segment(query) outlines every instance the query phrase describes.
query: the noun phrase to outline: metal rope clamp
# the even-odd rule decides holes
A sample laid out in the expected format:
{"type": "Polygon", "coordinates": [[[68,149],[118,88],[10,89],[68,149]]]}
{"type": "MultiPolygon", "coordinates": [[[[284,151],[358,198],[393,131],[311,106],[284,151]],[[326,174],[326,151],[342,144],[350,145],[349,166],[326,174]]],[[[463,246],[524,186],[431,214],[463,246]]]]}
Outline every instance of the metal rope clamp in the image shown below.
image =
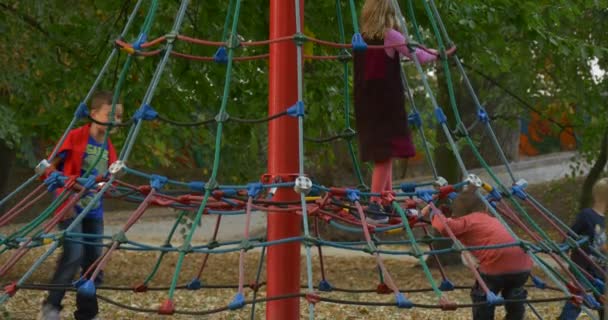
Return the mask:
{"type": "Polygon", "coordinates": [[[123,160],[118,160],[116,161],[110,165],[109,170],[110,174],[111,174],[116,177],[119,177],[124,175],[125,173],[126,166],[123,160]]]}
{"type": "Polygon", "coordinates": [[[309,194],[312,189],[312,184],[313,186],[311,179],[305,176],[300,176],[296,178],[294,188],[295,192],[301,194],[309,194]]]}
{"type": "Polygon", "coordinates": [[[444,177],[438,176],[436,180],[433,183],[433,185],[435,189],[439,189],[448,185],[448,182],[444,177]]]}
{"type": "Polygon", "coordinates": [[[467,177],[466,181],[468,182],[470,186],[474,186],[474,187],[478,188],[482,187],[483,183],[483,182],[477,175],[473,174],[469,174],[467,177]]]}
{"type": "Polygon", "coordinates": [[[40,161],[40,162],[35,168],[35,173],[39,175],[43,175],[45,172],[51,165],[46,158],[40,161]]]}

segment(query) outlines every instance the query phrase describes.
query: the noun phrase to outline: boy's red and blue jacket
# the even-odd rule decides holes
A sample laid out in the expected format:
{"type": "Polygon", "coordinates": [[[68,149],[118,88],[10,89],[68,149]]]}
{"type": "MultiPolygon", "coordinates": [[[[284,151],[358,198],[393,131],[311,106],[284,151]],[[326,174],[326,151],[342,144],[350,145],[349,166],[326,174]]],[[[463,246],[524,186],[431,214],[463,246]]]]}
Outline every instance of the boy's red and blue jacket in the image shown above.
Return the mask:
{"type": "MultiPolygon", "coordinates": [[[[62,145],[57,147],[57,155],[63,159],[57,170],[61,171],[66,177],[78,177],[83,174],[82,165],[87,151],[87,147],[92,139],[90,136],[90,124],[88,124],[70,131],[62,145]]],[[[108,138],[106,147],[108,155],[108,159],[107,163],[108,167],[117,159],[116,151],[110,139],[108,138]]],[[[65,201],[55,212],[55,214],[59,214],[65,207],[69,201],[65,201]]],[[[56,195],[60,194],[64,188],[60,188],[55,191],[56,195]]],[[[69,218],[73,215],[66,213],[64,218],[69,218]]]]}

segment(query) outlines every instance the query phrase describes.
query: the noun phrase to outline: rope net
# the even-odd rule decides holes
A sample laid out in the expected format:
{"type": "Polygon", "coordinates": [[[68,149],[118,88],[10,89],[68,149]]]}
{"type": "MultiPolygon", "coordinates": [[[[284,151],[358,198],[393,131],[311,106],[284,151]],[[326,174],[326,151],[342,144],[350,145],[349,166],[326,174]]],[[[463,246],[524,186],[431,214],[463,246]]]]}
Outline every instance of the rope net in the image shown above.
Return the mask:
{"type": "MultiPolygon", "coordinates": [[[[0,254],[6,258],[0,268],[0,277],[4,277],[33,248],[42,247],[46,250],[17,281],[6,284],[0,302],[5,302],[20,290],[38,290],[61,289],[97,296],[100,300],[132,311],[166,314],[205,315],[234,310],[270,301],[299,298],[308,303],[309,318],[314,318],[315,305],[321,303],[449,310],[470,307],[476,304],[504,304],[512,301],[492,294],[472,263],[469,262],[471,277],[479,282],[487,297],[486,302],[460,303],[450,298],[449,292],[470,287],[452,283],[437,256],[458,252],[471,262],[471,251],[520,246],[531,258],[541,272],[531,276],[531,288],[556,291],[554,298],[524,300],[529,304],[571,300],[583,305],[586,312],[601,306],[593,295],[601,296],[604,284],[574,263],[567,253],[576,249],[592,263],[598,263],[581,249],[588,239],[578,235],[526,191],[527,182],[516,178],[493,132],[490,118],[479,101],[461,63],[434,1],[421,1],[435,37],[450,96],[450,109],[456,120],[459,137],[465,141],[492,180],[483,181],[469,172],[460,155],[442,108],[438,105],[424,70],[414,54],[404,67],[414,66],[435,112],[437,121],[453,150],[464,180],[448,182],[438,175],[423,129],[420,113],[412,96],[407,77],[402,73],[410,110],[409,123],[423,141],[423,149],[434,178],[431,182],[393,184],[393,191],[376,194],[367,191],[351,140],[356,134],[350,123],[349,65],[353,51],[384,47],[364,44],[359,33],[354,2],[349,2],[354,26],[352,41],[347,43],[340,1],[335,1],[340,29],[340,43],[303,35],[298,24],[296,33],[291,36],[259,41],[238,41],[238,30],[241,0],[230,0],[221,40],[198,39],[179,33],[190,1],[182,0],[170,32],[147,41],[158,5],[156,0],[151,1],[138,37],[131,44],[124,40],[142,4],[139,0],[91,88],[77,108],[71,121],[59,142],[59,147],[79,119],[89,119],[86,103],[120,52],[128,54],[115,86],[112,114],[134,58],[160,57],[139,109],[132,118],[121,123],[99,123],[109,126],[129,126],[129,133],[118,160],[110,166],[109,175],[96,177],[88,171],[80,177],[66,176],[60,172],[44,173],[49,163],[58,155],[56,150],[38,166],[34,175],[1,201],[0,206],[20,195],[21,200],[0,215],[1,228],[29,210],[49,192],[62,188],[51,204],[36,217],[10,234],[0,235],[0,254]],[[263,175],[261,180],[238,185],[221,184],[217,179],[221,158],[222,131],[225,125],[267,123],[284,117],[297,117],[299,129],[299,171],[277,176],[263,175]],[[233,63],[267,59],[267,53],[249,56],[237,54],[245,47],[263,47],[289,41],[298,47],[298,102],[284,112],[252,119],[229,116],[227,111],[233,63]],[[216,125],[216,136],[213,167],[207,180],[184,181],[138,170],[126,165],[142,125],[151,120],[182,127],[216,125]],[[156,112],[152,106],[153,95],[167,62],[173,58],[213,62],[225,65],[225,82],[220,106],[216,118],[188,122],[176,120],[156,112]],[[448,237],[433,236],[429,231],[429,221],[413,213],[427,204],[449,203],[465,186],[474,187],[493,215],[505,226],[514,239],[513,243],[496,246],[468,247],[459,242],[447,225],[448,237]],[[342,132],[332,137],[304,137],[303,125],[306,117],[301,64],[304,59],[331,60],[343,64],[345,118],[342,132]],[[301,291],[279,296],[258,297],[257,293],[265,284],[261,270],[267,247],[300,242],[305,248],[307,279],[301,291]],[[303,166],[305,142],[324,143],[341,139],[346,141],[361,188],[328,186],[311,182],[303,166]],[[68,239],[75,242],[103,246],[104,252],[73,285],[27,283],[32,274],[68,239]],[[367,253],[374,258],[378,268],[379,284],[377,288],[342,288],[333,285],[327,277],[322,250],[323,246],[367,253]],[[461,76],[477,108],[478,122],[488,132],[508,174],[509,181],[502,181],[485,162],[461,120],[451,80],[453,70],[461,76]],[[157,252],[156,261],[146,276],[135,286],[96,286],[94,281],[103,268],[111,264],[111,257],[117,250],[157,252]],[[118,199],[139,204],[118,232],[110,235],[86,235],[73,231],[101,197],[118,199]],[[163,245],[152,245],[129,240],[128,232],[152,206],[172,208],[180,211],[163,245]],[[249,235],[252,216],[269,212],[296,213],[302,217],[304,229],[300,236],[272,241],[249,235]],[[173,302],[176,290],[234,289],[235,297],[222,308],[194,310],[181,308],[173,302]],[[209,256],[231,252],[239,253],[238,284],[202,285],[209,256]],[[425,288],[398,287],[384,257],[405,254],[418,260],[429,286],[425,288]],[[158,308],[129,306],[99,294],[97,290],[166,292],[166,299],[158,308]],[[241,216],[246,220],[242,241],[217,241],[223,216],[241,216]],[[373,195],[393,207],[387,224],[369,225],[365,218],[367,203],[373,195]],[[150,285],[170,252],[178,256],[170,284],[155,287],[150,285]],[[203,215],[217,216],[210,241],[202,245],[191,245],[203,215]],[[85,194],[94,194],[93,199],[66,229],[54,231],[61,220],[85,194]],[[319,231],[320,223],[344,232],[363,235],[363,241],[333,241],[323,238],[319,231]],[[358,294],[368,293],[391,294],[392,298],[382,302],[336,299],[331,296],[331,291],[358,294]],[[176,42],[217,48],[215,56],[197,56],[173,50],[176,42]],[[245,257],[254,248],[260,248],[260,257],[255,280],[245,278],[245,257]],[[187,283],[178,283],[186,256],[200,262],[196,276],[187,283]],[[328,56],[303,55],[302,46],[308,42],[337,50],[337,54],[328,56]],[[278,189],[294,189],[300,196],[300,201],[282,202],[272,200],[278,189]],[[184,224],[187,216],[191,217],[182,245],[175,247],[171,242],[178,227],[184,224]],[[529,214],[530,209],[561,238],[556,240],[529,214]],[[320,274],[312,274],[312,250],[318,251],[320,274]],[[434,259],[439,268],[440,280],[433,277],[426,258],[434,259]],[[417,301],[416,293],[433,293],[435,303],[417,301]],[[143,178],[150,183],[137,185],[126,182],[127,177],[143,178]],[[384,234],[403,234],[403,240],[381,240],[384,234]],[[436,244],[448,241],[455,243],[451,248],[435,249],[436,244]],[[253,290],[253,299],[245,299],[245,290],[253,290]],[[23,195],[25,188],[37,183],[31,192],[23,195]],[[513,227],[522,229],[524,234],[514,232],[513,227]]],[[[392,2],[399,14],[400,26],[411,50],[426,49],[413,13],[413,0],[408,1],[407,15],[415,40],[410,38],[405,17],[396,0],[392,2]]],[[[593,252],[605,262],[607,258],[599,252],[593,252]]]]}

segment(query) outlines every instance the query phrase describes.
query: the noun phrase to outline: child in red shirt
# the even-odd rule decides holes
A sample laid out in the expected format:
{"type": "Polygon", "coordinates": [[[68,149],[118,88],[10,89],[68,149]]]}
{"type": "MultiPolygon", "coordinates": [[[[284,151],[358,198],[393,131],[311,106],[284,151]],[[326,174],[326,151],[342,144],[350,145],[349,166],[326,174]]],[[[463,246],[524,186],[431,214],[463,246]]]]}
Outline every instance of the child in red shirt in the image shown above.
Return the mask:
{"type": "MultiPolygon", "coordinates": [[[[80,176],[90,170],[90,174],[94,176],[102,176],[106,174],[109,167],[116,159],[116,153],[110,139],[104,144],[104,139],[108,127],[100,123],[109,123],[112,110],[112,92],[96,92],[91,98],[90,113],[93,122],[70,131],[63,143],[57,151],[57,157],[53,160],[50,170],[58,170],[67,176],[80,176]]],[[[73,279],[80,269],[86,270],[102,253],[101,238],[76,238],[72,237],[64,240],[63,251],[58,261],[57,268],[52,279],[53,284],[70,286],[73,279]],[[96,243],[100,245],[81,244],[83,240],[89,242],[96,243]]],[[[103,203],[101,199],[71,231],[75,233],[85,233],[97,235],[103,235],[103,203]]],[[[44,320],[60,320],[61,302],[65,294],[65,290],[51,290],[43,305],[40,318],[44,320]]],[[[85,297],[77,296],[77,310],[73,313],[76,320],[87,320],[96,319],[98,311],[97,301],[95,297],[85,297]]],[[[95,194],[89,193],[83,196],[74,207],[72,214],[66,215],[65,220],[60,222],[59,227],[63,231],[73,222],[75,215],[81,214],[86,206],[91,202],[95,194]]],[[[114,122],[119,124],[122,118],[123,108],[121,104],[116,104],[114,112],[114,122]]]]}
{"type": "MultiPolygon", "coordinates": [[[[452,218],[445,218],[443,224],[439,216],[444,214],[437,210],[430,214],[432,226],[443,235],[448,235],[446,225],[465,247],[486,246],[514,243],[515,241],[501,222],[487,213],[487,208],[484,203],[474,192],[464,191],[452,202],[452,218]]],[[[502,293],[503,299],[526,299],[527,293],[524,286],[529,276],[533,263],[529,256],[518,246],[495,249],[477,250],[471,252],[478,262],[478,271],[490,290],[496,294],[502,293]]],[[[525,306],[523,302],[516,303],[504,303],[507,314],[506,319],[512,320],[525,318],[525,306]]],[[[482,304],[473,307],[473,320],[494,319],[494,305],[482,304]]],[[[477,281],[471,291],[472,303],[485,302],[487,297],[477,281]]],[[[430,209],[428,205],[422,211],[423,215],[429,214],[430,209]]]]}

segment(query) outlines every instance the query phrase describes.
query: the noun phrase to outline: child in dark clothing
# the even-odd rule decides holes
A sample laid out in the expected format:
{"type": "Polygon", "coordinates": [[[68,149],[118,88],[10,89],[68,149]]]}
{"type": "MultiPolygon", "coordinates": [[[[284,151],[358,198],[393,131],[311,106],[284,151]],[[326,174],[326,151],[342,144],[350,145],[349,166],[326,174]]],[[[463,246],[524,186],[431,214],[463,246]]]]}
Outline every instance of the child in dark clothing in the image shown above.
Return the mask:
{"type": "MultiPolygon", "coordinates": [[[[571,228],[578,235],[588,237],[588,246],[582,248],[603,270],[599,270],[591,263],[578,251],[572,251],[571,258],[573,262],[586,271],[595,278],[605,281],[604,275],[606,271],[606,261],[602,261],[594,252],[600,252],[604,254],[608,252],[606,245],[605,217],[605,213],[608,208],[608,178],[604,178],[597,181],[592,190],[593,196],[593,204],[591,208],[585,208],[578,214],[574,223],[571,228]]],[[[569,301],[564,305],[559,320],[572,320],[577,318],[581,311],[581,307],[569,301]]],[[[598,310],[600,319],[604,319],[604,310],[598,310]]]]}
{"type": "MultiPolygon", "coordinates": [[[[487,213],[486,205],[473,191],[464,191],[455,198],[452,204],[452,218],[444,218],[445,224],[441,222],[442,213],[438,210],[431,212],[429,205],[422,210],[422,215],[430,215],[431,225],[444,236],[448,235],[447,226],[452,231],[457,239],[466,247],[481,246],[487,246],[514,243],[514,239],[502,223],[487,213]]],[[[497,249],[477,250],[470,252],[477,262],[480,275],[490,290],[496,294],[501,293],[504,299],[526,299],[527,293],[524,286],[529,276],[533,263],[529,256],[519,247],[506,247],[497,249]]],[[[523,302],[505,304],[507,320],[519,320],[525,318],[525,306],[523,302]]],[[[482,304],[473,307],[473,320],[479,320],[494,319],[495,306],[486,304],[482,304]]],[[[486,302],[486,295],[477,281],[471,291],[471,298],[473,303],[486,302]]]]}
{"type": "MultiPolygon", "coordinates": [[[[70,131],[63,144],[59,147],[57,156],[53,161],[50,169],[62,171],[66,176],[80,176],[89,170],[91,175],[97,176],[106,174],[108,168],[116,159],[116,152],[110,140],[104,145],[104,138],[108,127],[95,122],[106,123],[110,122],[110,115],[112,111],[112,92],[96,92],[91,99],[91,110],[90,115],[94,122],[70,131]]],[[[102,253],[102,247],[98,245],[87,245],[66,238],[63,245],[63,251],[58,261],[57,268],[52,279],[52,284],[69,285],[80,268],[87,269],[102,253]]],[[[70,231],[77,233],[103,234],[103,204],[101,199],[74,228],[70,231]]],[[[60,320],[61,302],[65,294],[65,290],[51,290],[41,310],[40,320],[60,320]]],[[[97,299],[93,297],[83,297],[77,296],[77,310],[73,313],[76,320],[87,320],[96,319],[98,311],[97,299]]],[[[81,214],[86,206],[92,201],[94,194],[90,193],[84,195],[74,207],[74,213],[59,223],[59,228],[64,230],[73,222],[75,215],[81,214]]],[[[116,104],[114,114],[114,122],[119,123],[122,118],[123,109],[121,104],[116,104]]],[[[101,237],[88,238],[72,239],[84,241],[101,243],[101,237]]]]}

